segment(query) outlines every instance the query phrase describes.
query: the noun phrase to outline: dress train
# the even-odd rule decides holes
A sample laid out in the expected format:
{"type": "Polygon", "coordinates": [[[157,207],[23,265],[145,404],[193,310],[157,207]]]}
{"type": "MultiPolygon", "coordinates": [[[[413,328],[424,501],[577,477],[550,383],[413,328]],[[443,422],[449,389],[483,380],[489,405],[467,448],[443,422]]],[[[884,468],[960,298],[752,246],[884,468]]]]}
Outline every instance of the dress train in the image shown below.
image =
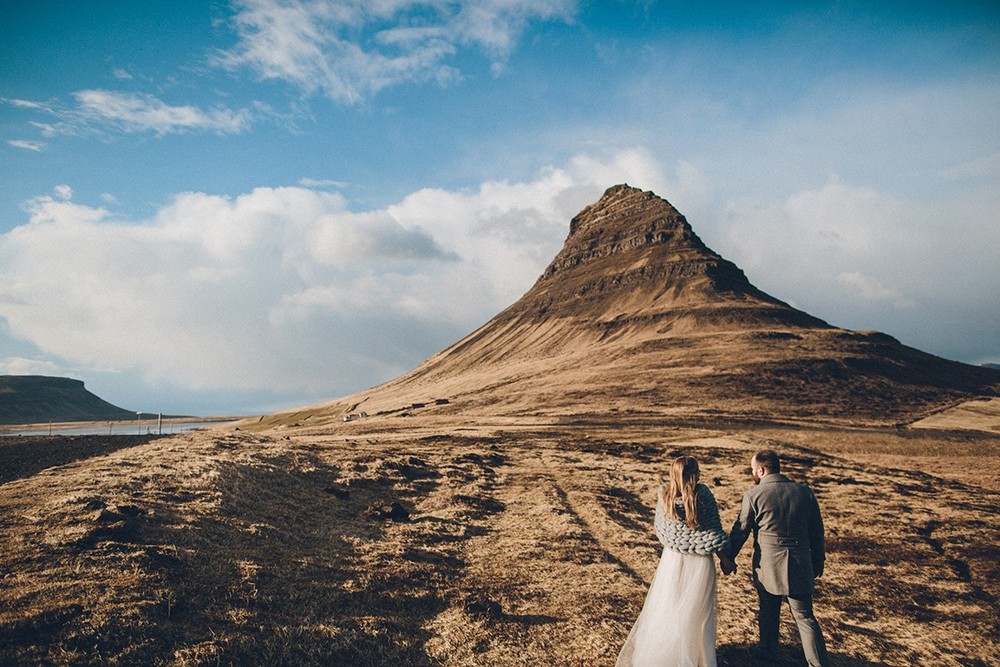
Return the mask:
{"type": "Polygon", "coordinates": [[[618,657],[615,667],[717,667],[715,647],[716,635],[716,572],[712,555],[687,554],[665,548],[652,581],[643,607],[618,657]]]}

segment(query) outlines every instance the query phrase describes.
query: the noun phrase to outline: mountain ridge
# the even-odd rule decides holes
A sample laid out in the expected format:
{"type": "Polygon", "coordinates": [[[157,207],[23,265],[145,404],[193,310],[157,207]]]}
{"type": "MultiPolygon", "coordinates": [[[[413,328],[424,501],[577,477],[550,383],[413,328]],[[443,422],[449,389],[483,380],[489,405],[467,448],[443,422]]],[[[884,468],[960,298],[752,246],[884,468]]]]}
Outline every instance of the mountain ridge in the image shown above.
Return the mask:
{"type": "Polygon", "coordinates": [[[70,378],[34,375],[2,375],[0,379],[0,424],[27,424],[52,422],[107,421],[135,419],[136,413],[111,404],[87,390],[83,381],[70,378]]]}

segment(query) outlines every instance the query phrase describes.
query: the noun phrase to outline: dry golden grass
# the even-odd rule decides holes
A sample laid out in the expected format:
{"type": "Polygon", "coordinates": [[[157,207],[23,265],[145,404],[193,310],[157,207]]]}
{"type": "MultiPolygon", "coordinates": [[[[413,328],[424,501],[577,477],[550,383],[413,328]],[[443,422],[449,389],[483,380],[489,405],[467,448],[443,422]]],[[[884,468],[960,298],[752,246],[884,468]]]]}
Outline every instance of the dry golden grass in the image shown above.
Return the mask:
{"type": "MultiPolygon", "coordinates": [[[[611,665],[643,601],[660,550],[651,529],[654,491],[672,456],[695,454],[729,524],[748,485],[747,460],[756,447],[775,447],[783,453],[788,474],[815,487],[826,518],[830,562],[815,599],[835,666],[942,665],[967,667],[994,664],[998,649],[1000,437],[993,433],[706,423],[700,426],[633,420],[511,418],[489,423],[448,419],[390,417],[309,430],[197,433],[133,443],[69,442],[51,468],[44,468],[45,442],[36,443],[41,461],[8,465],[0,493],[0,664],[90,665],[611,665]]],[[[744,648],[755,639],[755,597],[747,578],[750,550],[743,550],[737,575],[719,581],[719,648],[721,665],[751,665],[744,648]]],[[[797,637],[785,612],[785,665],[798,664],[797,637]]],[[[9,441],[0,446],[0,458],[17,451],[9,441]]]]}
{"type": "Polygon", "coordinates": [[[916,422],[914,426],[919,428],[973,430],[1000,433],[1000,398],[983,398],[975,400],[966,401],[949,409],[943,410],[916,422]]]}

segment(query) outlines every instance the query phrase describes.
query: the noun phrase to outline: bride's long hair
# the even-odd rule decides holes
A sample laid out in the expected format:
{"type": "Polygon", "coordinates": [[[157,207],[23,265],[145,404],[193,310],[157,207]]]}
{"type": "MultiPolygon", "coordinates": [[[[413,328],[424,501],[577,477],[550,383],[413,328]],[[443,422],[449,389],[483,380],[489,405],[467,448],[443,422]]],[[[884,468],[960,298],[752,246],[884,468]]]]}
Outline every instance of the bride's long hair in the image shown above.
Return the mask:
{"type": "Polygon", "coordinates": [[[675,501],[679,497],[681,497],[684,513],[683,519],[691,529],[698,529],[697,512],[696,486],[701,476],[697,459],[690,456],[683,456],[675,459],[671,467],[669,484],[664,487],[662,500],[665,512],[669,518],[676,521],[681,520],[675,501]]]}

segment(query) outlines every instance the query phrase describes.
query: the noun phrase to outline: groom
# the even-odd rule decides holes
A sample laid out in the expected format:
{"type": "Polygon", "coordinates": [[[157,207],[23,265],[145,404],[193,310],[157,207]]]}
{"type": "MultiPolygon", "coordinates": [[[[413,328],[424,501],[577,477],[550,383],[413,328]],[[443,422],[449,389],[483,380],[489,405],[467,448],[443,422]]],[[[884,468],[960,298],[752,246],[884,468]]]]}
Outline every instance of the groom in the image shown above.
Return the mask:
{"type": "Polygon", "coordinates": [[[777,454],[771,450],[760,450],[751,458],[751,472],[757,485],[744,494],[740,513],[731,531],[728,555],[734,559],[752,531],[754,536],[753,579],[759,598],[758,618],[760,643],[750,649],[750,656],[766,661],[774,659],[779,637],[779,617],[782,600],[787,600],[793,617],[797,624],[806,659],[810,667],[828,667],[828,660],[824,639],[812,608],[813,579],[822,575],[825,558],[823,524],[815,494],[806,485],[793,482],[780,473],[780,464],[777,454]]]}

